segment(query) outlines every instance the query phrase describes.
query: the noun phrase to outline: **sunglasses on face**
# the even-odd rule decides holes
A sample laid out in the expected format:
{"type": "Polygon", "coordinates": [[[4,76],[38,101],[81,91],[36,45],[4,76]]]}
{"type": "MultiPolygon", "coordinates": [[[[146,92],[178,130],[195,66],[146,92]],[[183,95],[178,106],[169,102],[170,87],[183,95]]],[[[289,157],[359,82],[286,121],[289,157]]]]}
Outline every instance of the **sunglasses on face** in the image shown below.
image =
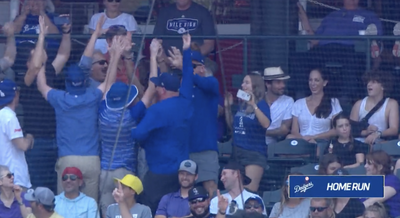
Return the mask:
{"type": "Polygon", "coordinates": [[[106,60],[98,60],[100,61],[93,62],[92,65],[97,64],[103,65],[108,64],[108,61],[106,60]]]}
{"type": "Polygon", "coordinates": [[[1,177],[1,178],[5,178],[6,177],[10,179],[13,177],[14,177],[14,173],[7,173],[7,174],[1,177]]]}
{"type": "Polygon", "coordinates": [[[73,181],[77,180],[77,176],[75,175],[65,175],[62,177],[62,181],[67,181],[69,178],[72,182],[73,181]]]}
{"type": "Polygon", "coordinates": [[[198,199],[191,200],[190,203],[192,204],[201,203],[205,201],[207,199],[203,198],[196,198],[198,199]]]}
{"type": "Polygon", "coordinates": [[[121,0],[107,0],[109,2],[111,2],[109,3],[116,1],[114,2],[120,3],[121,0]]]}
{"type": "Polygon", "coordinates": [[[320,212],[321,212],[328,208],[329,207],[310,207],[310,211],[313,212],[317,212],[315,211],[320,212]]]}
{"type": "Polygon", "coordinates": [[[245,207],[245,209],[253,209],[251,208],[257,209],[261,208],[261,205],[259,204],[246,204],[245,207]]]}
{"type": "Polygon", "coordinates": [[[197,67],[202,65],[198,64],[192,64],[193,69],[197,68],[197,67]]]}

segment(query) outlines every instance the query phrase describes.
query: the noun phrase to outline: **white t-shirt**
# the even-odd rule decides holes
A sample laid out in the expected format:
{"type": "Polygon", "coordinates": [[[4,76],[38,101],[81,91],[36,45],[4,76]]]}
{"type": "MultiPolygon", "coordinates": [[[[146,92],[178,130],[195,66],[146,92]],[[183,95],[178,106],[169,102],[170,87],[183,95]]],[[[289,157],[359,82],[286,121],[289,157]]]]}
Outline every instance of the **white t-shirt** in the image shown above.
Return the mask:
{"type": "Polygon", "coordinates": [[[332,111],[330,115],[326,118],[317,118],[315,114],[313,116],[309,110],[306,103],[306,97],[298,100],[294,103],[292,111],[292,115],[298,118],[298,123],[301,136],[311,135],[310,136],[323,133],[329,131],[331,128],[331,119],[336,115],[342,111],[340,104],[338,99],[332,99],[332,111]]]}
{"type": "Polygon", "coordinates": [[[12,140],[18,138],[22,138],[24,136],[15,112],[8,107],[4,107],[4,108],[0,110],[0,127],[1,131],[0,136],[0,164],[3,165],[8,166],[11,172],[14,173],[14,184],[22,186],[26,188],[30,188],[31,186],[27,163],[25,158],[25,154],[23,150],[21,150],[12,144],[12,140]]]}
{"type": "MultiPolygon", "coordinates": [[[[232,200],[236,201],[238,208],[239,209],[243,210],[244,203],[248,198],[253,197],[257,197],[261,199],[262,199],[259,195],[251,193],[244,189],[242,193],[244,202],[242,201],[242,196],[240,195],[238,196],[234,199],[232,200]]],[[[218,214],[218,197],[215,197],[211,200],[210,205],[210,213],[213,214],[218,214]]],[[[226,194],[221,194],[226,198],[227,198],[229,203],[226,213],[229,214],[230,202],[231,204],[232,199],[231,195],[228,193],[224,193],[226,194]]],[[[264,209],[263,214],[266,215],[267,215],[264,202],[263,201],[264,209]]]]}
{"type": "MultiPolygon", "coordinates": [[[[132,15],[125,13],[121,13],[118,17],[114,18],[110,18],[106,17],[105,23],[103,24],[102,29],[106,29],[113,25],[124,25],[128,32],[129,31],[137,31],[138,27],[137,23],[135,19],[132,15]]],[[[103,54],[107,53],[107,47],[108,47],[107,43],[105,39],[98,39],[95,44],[95,49],[98,50],[102,51],[103,54]]],[[[106,16],[106,15],[103,11],[102,13],[98,13],[93,15],[90,21],[89,26],[90,30],[95,30],[98,21],[103,14],[106,16]]]]}
{"type": "MultiPolygon", "coordinates": [[[[272,121],[268,129],[268,130],[279,129],[281,125],[284,120],[288,120],[293,118],[291,113],[294,102],[293,98],[290,97],[285,95],[281,95],[275,102],[273,102],[270,108],[271,118],[272,121]]],[[[266,144],[276,143],[276,139],[272,137],[266,136],[266,144]]]]}

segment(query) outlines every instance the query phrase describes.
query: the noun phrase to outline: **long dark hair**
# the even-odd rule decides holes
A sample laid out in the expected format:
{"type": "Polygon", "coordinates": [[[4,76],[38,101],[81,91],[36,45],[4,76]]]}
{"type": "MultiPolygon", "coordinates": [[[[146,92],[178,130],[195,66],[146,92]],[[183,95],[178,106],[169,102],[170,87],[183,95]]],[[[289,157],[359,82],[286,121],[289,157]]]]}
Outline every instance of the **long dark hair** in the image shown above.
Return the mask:
{"type": "Polygon", "coordinates": [[[320,160],[319,164],[318,175],[327,175],[327,169],[329,165],[329,164],[337,162],[343,166],[343,162],[342,161],[337,155],[328,153],[330,154],[325,154],[320,160]]]}
{"type": "Polygon", "coordinates": [[[329,85],[329,75],[327,71],[326,70],[318,69],[313,69],[310,73],[313,71],[315,71],[319,72],[323,81],[327,81],[328,82],[326,86],[324,87],[323,92],[324,92],[323,97],[319,105],[316,107],[315,114],[317,118],[328,118],[332,111],[332,101],[333,95],[329,85]]]}
{"type": "Polygon", "coordinates": [[[345,119],[349,122],[350,128],[350,139],[348,148],[350,152],[351,151],[352,151],[354,147],[354,139],[351,133],[351,125],[350,118],[342,112],[340,113],[334,117],[333,122],[332,120],[332,125],[336,130],[337,125],[337,121],[340,119],[345,119]]]}

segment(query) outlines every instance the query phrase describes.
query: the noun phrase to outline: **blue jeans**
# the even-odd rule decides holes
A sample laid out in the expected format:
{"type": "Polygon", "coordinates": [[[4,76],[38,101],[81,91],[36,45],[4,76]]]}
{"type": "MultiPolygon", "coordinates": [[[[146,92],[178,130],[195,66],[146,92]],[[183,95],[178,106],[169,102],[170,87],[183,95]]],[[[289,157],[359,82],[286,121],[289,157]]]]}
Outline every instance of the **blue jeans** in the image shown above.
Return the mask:
{"type": "Polygon", "coordinates": [[[57,159],[58,155],[58,151],[55,138],[36,138],[34,142],[34,147],[26,152],[26,159],[28,166],[31,182],[34,189],[39,186],[43,187],[47,187],[57,194],[57,175],[55,170],[55,166],[57,159]]]}

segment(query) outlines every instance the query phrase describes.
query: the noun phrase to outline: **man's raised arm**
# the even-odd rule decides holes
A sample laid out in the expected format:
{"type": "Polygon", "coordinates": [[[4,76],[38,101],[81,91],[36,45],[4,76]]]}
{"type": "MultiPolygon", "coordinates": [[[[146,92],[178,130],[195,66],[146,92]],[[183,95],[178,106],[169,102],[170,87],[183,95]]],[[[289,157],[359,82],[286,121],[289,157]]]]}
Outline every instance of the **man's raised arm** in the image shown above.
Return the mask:
{"type": "Polygon", "coordinates": [[[189,100],[190,99],[191,100],[192,99],[193,91],[193,67],[191,57],[191,48],[190,50],[191,42],[191,36],[188,34],[184,34],[186,35],[182,35],[183,43],[183,53],[182,74],[182,82],[180,90],[180,95],[185,98],[189,100]]]}
{"type": "Polygon", "coordinates": [[[0,66],[2,71],[4,71],[13,65],[16,57],[16,44],[14,34],[14,27],[13,23],[6,23],[3,27],[3,31],[7,36],[7,40],[6,49],[4,55],[4,56],[0,61],[0,66]]]}
{"type": "Polygon", "coordinates": [[[71,50],[71,36],[70,38],[71,30],[71,25],[69,24],[64,24],[62,28],[62,40],[57,53],[56,57],[52,63],[53,66],[57,75],[61,72],[63,68],[69,59],[71,50]]]}

